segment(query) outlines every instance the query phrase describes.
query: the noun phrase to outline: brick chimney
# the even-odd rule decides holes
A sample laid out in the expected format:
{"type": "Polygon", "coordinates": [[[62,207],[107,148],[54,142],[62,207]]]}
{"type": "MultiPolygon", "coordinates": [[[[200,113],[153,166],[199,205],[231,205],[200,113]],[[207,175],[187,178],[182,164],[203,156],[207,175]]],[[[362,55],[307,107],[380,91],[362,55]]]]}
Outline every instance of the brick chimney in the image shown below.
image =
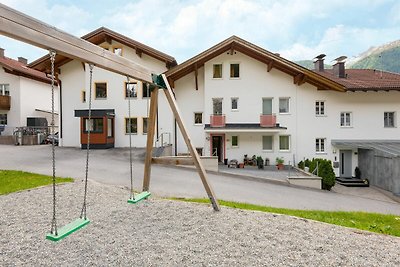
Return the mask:
{"type": "Polygon", "coordinates": [[[0,49],[0,57],[3,58],[4,58],[4,53],[5,49],[1,48],[0,49]]]}
{"type": "Polygon", "coordinates": [[[335,59],[336,63],[333,66],[333,71],[334,75],[340,78],[346,78],[345,67],[345,61],[347,58],[346,56],[342,56],[335,59]]]}
{"type": "Polygon", "coordinates": [[[18,57],[18,62],[23,63],[21,64],[27,65],[28,64],[28,60],[26,58],[22,57],[18,57]]]}
{"type": "Polygon", "coordinates": [[[324,71],[324,57],[327,55],[323,54],[321,54],[316,57],[313,59],[317,59],[314,62],[314,70],[320,72],[324,71]]]}

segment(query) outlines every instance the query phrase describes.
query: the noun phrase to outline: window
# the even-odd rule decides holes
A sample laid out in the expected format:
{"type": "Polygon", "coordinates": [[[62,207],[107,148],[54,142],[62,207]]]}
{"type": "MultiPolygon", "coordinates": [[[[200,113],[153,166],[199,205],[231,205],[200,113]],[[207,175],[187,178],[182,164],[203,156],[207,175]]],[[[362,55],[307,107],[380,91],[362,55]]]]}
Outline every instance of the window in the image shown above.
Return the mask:
{"type": "Polygon", "coordinates": [[[231,98],[231,109],[234,110],[238,110],[238,98],[231,98]]]}
{"type": "Polygon", "coordinates": [[[230,64],[230,77],[233,78],[237,78],[241,77],[239,75],[239,64],[237,63],[235,64],[230,64]]]}
{"type": "Polygon", "coordinates": [[[387,128],[394,127],[395,127],[395,112],[384,112],[384,127],[389,127],[387,128]]]}
{"type": "Polygon", "coordinates": [[[279,149],[285,151],[291,150],[290,149],[290,140],[289,136],[279,136],[279,149]]]}
{"type": "Polygon", "coordinates": [[[142,96],[143,98],[147,98],[150,97],[150,87],[148,83],[144,83],[143,81],[142,86],[142,96]]]}
{"type": "Polygon", "coordinates": [[[203,154],[203,148],[196,148],[196,150],[199,156],[202,156],[203,154]]]}
{"type": "Polygon", "coordinates": [[[93,133],[102,133],[103,131],[103,118],[94,118],[89,120],[88,118],[85,118],[84,127],[84,131],[86,134],[89,130],[93,133]]]}
{"type": "Polygon", "coordinates": [[[279,98],[279,113],[289,113],[289,98],[279,98]]]}
{"type": "Polygon", "coordinates": [[[201,112],[198,112],[194,113],[194,123],[197,124],[202,124],[202,117],[203,113],[201,112]]]}
{"type": "Polygon", "coordinates": [[[238,136],[232,136],[231,143],[232,147],[238,147],[238,136]]]}
{"type": "Polygon", "coordinates": [[[0,125],[7,125],[7,114],[0,114],[0,125]]]}
{"type": "Polygon", "coordinates": [[[0,84],[0,95],[2,95],[9,96],[10,94],[9,88],[9,84],[0,84]]]}
{"type": "Polygon", "coordinates": [[[128,98],[128,97],[135,98],[137,97],[137,83],[135,82],[131,82],[129,83],[125,82],[125,97],[128,98]]]}
{"type": "Polygon", "coordinates": [[[95,83],[95,98],[98,99],[106,99],[107,97],[107,84],[105,83],[95,83]]]}
{"type": "Polygon", "coordinates": [[[316,141],[316,152],[319,153],[325,152],[325,147],[326,139],[324,138],[317,138],[316,141]]]}
{"type": "Polygon", "coordinates": [[[120,47],[113,47],[113,50],[112,50],[114,54],[121,56],[122,56],[122,48],[120,47]]]}
{"type": "Polygon", "coordinates": [[[143,119],[143,134],[147,134],[148,128],[148,119],[149,118],[145,117],[143,119]]]}
{"type": "Polygon", "coordinates": [[[213,67],[213,78],[222,78],[222,64],[214,64],[213,67]]]}
{"type": "Polygon", "coordinates": [[[137,134],[137,118],[125,118],[125,133],[128,134],[137,134]]]}
{"type": "Polygon", "coordinates": [[[272,151],[273,149],[273,136],[262,136],[262,144],[263,148],[261,149],[265,150],[269,150],[272,151]]]}
{"type": "Polygon", "coordinates": [[[353,113],[349,112],[341,112],[340,117],[340,126],[343,127],[351,127],[351,114],[353,113]]]}
{"type": "Polygon", "coordinates": [[[113,119],[111,118],[107,118],[107,137],[113,137],[113,119]]]}
{"type": "Polygon", "coordinates": [[[222,100],[224,99],[220,98],[214,98],[213,101],[213,114],[216,115],[221,115],[222,113],[222,100]]]}
{"type": "Polygon", "coordinates": [[[82,91],[82,102],[85,103],[86,101],[86,91],[82,91]]]}
{"type": "Polygon", "coordinates": [[[320,116],[325,115],[325,101],[316,101],[315,104],[315,111],[317,116],[320,116]]]}

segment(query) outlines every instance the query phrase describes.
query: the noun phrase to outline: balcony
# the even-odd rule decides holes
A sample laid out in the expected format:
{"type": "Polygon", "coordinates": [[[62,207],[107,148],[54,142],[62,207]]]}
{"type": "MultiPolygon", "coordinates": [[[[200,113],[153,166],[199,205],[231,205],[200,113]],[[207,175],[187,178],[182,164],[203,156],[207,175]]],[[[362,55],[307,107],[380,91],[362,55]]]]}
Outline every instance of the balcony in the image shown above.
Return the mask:
{"type": "Polygon", "coordinates": [[[275,114],[265,115],[261,114],[260,117],[260,126],[263,127],[275,127],[276,125],[276,116],[275,114]]]}
{"type": "Polygon", "coordinates": [[[10,101],[10,96],[4,95],[0,95],[0,110],[10,110],[10,105],[11,99],[10,101]]]}
{"type": "Polygon", "coordinates": [[[225,115],[223,114],[213,114],[215,115],[210,115],[210,126],[213,127],[225,127],[225,115]]]}

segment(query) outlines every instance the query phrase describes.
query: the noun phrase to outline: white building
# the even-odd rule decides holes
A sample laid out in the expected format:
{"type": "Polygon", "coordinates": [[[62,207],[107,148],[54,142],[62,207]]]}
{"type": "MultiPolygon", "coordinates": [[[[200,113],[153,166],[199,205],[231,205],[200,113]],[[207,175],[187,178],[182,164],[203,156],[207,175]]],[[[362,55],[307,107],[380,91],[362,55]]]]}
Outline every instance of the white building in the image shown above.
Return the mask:
{"type": "MultiPolygon", "coordinates": [[[[14,131],[17,127],[33,126],[28,123],[28,118],[46,118],[49,126],[51,122],[51,79],[44,73],[27,67],[27,60],[21,57],[16,60],[6,57],[4,49],[0,49],[0,135],[12,135],[14,131]]],[[[56,86],[55,91],[55,105],[57,113],[58,101],[58,90],[56,86]]]]}
{"type": "MultiPolygon", "coordinates": [[[[91,148],[125,147],[129,146],[128,109],[127,77],[94,67],[92,81],[92,115],[93,119],[91,123],[92,130],[91,143],[91,148]]],[[[89,124],[87,120],[88,110],[90,73],[88,64],[57,55],[55,64],[60,82],[61,101],[60,110],[60,146],[86,147],[86,128],[89,124]]],[[[156,74],[161,74],[176,64],[176,60],[172,57],[127,37],[102,27],[82,37],[84,39],[119,55],[129,59],[151,70],[156,74]]],[[[128,86],[134,88],[131,98],[131,128],[133,147],[145,147],[147,135],[147,122],[150,100],[150,93],[146,86],[141,82],[130,79],[128,86]]],[[[157,137],[165,144],[171,143],[173,120],[170,109],[164,95],[160,94],[159,101],[157,125],[157,137]]],[[[30,66],[43,71],[49,71],[49,56],[34,61],[30,66]]]]}
{"type": "MultiPolygon", "coordinates": [[[[323,70],[323,56],[316,60],[317,70],[311,71],[237,37],[233,36],[166,72],[167,76],[175,91],[176,97],[193,142],[203,155],[218,155],[220,161],[235,159],[242,163],[245,153],[250,157],[254,155],[269,159],[271,165],[275,163],[277,157],[283,157],[286,164],[292,164],[304,159],[319,157],[329,159],[334,163],[336,175],[346,177],[354,176],[354,168],[359,165],[358,158],[358,151],[368,144],[371,149],[376,147],[381,140],[399,145],[400,132],[398,128],[400,107],[400,75],[372,70],[345,70],[343,62],[338,62],[332,70],[323,70]]],[[[180,133],[177,132],[176,153],[187,153],[187,149],[180,133]]]]}

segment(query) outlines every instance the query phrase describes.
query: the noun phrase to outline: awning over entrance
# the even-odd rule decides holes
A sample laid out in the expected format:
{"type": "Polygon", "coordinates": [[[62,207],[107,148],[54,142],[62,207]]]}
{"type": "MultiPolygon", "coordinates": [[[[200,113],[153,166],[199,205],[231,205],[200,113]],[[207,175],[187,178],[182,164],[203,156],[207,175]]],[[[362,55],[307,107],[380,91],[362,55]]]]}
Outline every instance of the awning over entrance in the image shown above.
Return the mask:
{"type": "MultiPolygon", "coordinates": [[[[96,117],[115,117],[115,110],[113,109],[93,109],[91,112],[91,116],[96,117]]],[[[89,111],[87,110],[75,110],[75,117],[88,117],[89,113],[89,111]]]]}
{"type": "Polygon", "coordinates": [[[210,124],[206,124],[204,128],[206,133],[230,133],[228,132],[235,133],[258,133],[256,132],[263,133],[275,133],[280,132],[288,129],[285,127],[276,126],[272,127],[263,127],[259,125],[261,124],[255,123],[228,123],[224,125],[226,126],[220,127],[211,127],[210,124]]]}
{"type": "Polygon", "coordinates": [[[387,153],[395,157],[399,157],[400,155],[400,140],[332,140],[331,143],[333,146],[346,149],[346,148],[353,149],[357,148],[366,149],[371,149],[383,152],[383,153],[387,153]]]}

